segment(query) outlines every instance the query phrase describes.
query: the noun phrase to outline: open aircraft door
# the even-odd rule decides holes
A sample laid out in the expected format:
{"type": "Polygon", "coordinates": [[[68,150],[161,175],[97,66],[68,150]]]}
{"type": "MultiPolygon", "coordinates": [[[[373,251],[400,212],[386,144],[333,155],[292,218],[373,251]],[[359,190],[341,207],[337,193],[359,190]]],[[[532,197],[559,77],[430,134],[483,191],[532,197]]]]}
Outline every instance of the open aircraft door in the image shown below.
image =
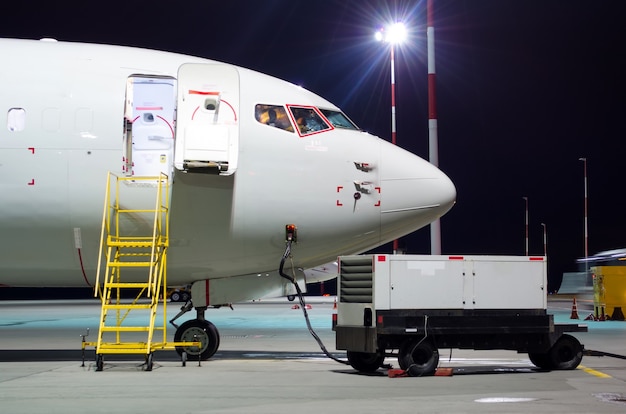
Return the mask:
{"type": "Polygon", "coordinates": [[[128,78],[126,87],[124,151],[122,170],[125,175],[136,177],[148,177],[157,176],[162,173],[172,177],[172,170],[174,150],[174,124],[176,97],[176,80],[170,77],[163,77],[143,75],[133,75],[128,78]]]}
{"type": "Polygon", "coordinates": [[[234,66],[223,64],[203,64],[189,63],[181,66],[178,71],[177,120],[175,154],[175,167],[179,170],[191,172],[213,173],[223,175],[230,175],[236,172],[238,157],[239,123],[239,74],[234,66]]]}

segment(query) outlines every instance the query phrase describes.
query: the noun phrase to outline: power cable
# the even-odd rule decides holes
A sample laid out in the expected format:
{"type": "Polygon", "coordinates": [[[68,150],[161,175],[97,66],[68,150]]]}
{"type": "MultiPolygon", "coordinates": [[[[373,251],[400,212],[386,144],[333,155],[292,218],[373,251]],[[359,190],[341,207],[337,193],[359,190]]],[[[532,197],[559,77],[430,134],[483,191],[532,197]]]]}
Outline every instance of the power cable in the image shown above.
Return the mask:
{"type": "MultiPolygon", "coordinates": [[[[311,325],[302,292],[295,278],[283,272],[285,261],[288,257],[291,259],[291,246],[292,240],[287,240],[285,252],[282,257],[279,268],[279,272],[280,276],[290,281],[295,287],[303,314],[309,331],[320,347],[323,353],[329,358],[339,363],[349,365],[351,364],[347,361],[341,360],[331,354],[324,345],[322,341],[313,329],[311,325]]],[[[292,263],[292,269],[293,267],[293,261],[292,263]]]]}

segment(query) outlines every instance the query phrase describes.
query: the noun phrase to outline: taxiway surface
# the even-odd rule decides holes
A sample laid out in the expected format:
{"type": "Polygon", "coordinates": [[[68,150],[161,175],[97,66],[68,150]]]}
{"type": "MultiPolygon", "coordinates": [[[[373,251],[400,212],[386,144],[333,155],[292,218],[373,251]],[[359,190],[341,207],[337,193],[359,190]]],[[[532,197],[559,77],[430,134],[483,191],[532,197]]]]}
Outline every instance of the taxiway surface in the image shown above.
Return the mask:
{"type": "MultiPolygon", "coordinates": [[[[94,372],[93,350],[87,353],[85,366],[81,366],[80,337],[89,327],[92,341],[97,330],[100,309],[98,300],[74,301],[0,301],[0,411],[8,413],[158,413],[165,412],[188,413],[388,413],[435,412],[458,413],[623,413],[626,408],[626,359],[586,356],[577,370],[544,372],[534,368],[526,355],[508,351],[482,351],[440,350],[440,367],[453,367],[453,375],[448,377],[389,378],[383,369],[372,375],[359,374],[350,367],[326,358],[308,331],[301,310],[292,308],[294,303],[281,300],[249,303],[207,311],[207,317],[220,329],[221,347],[212,359],[201,364],[190,360],[183,368],[175,352],[156,352],[153,372],[145,372],[136,356],[106,359],[104,372],[94,372]]],[[[571,321],[568,301],[552,301],[550,306],[557,322],[586,323],[590,332],[575,334],[587,348],[622,355],[626,355],[626,322],[609,321],[601,322],[571,321]]],[[[314,298],[308,311],[312,325],[330,352],[342,359],[346,355],[335,350],[331,321],[334,299],[314,298]]],[[[169,304],[168,317],[175,315],[181,305],[169,304]]],[[[397,368],[397,361],[389,357],[386,362],[397,368]]],[[[581,318],[589,313],[579,304],[581,318]]]]}

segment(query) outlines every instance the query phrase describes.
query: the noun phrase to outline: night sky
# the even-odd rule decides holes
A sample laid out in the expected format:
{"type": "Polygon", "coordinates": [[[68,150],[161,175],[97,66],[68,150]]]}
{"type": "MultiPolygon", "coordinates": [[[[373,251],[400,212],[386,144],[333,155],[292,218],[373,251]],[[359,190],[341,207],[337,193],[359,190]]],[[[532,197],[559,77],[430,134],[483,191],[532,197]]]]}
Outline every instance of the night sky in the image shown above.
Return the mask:
{"type": "MultiPolygon", "coordinates": [[[[458,192],[457,205],[441,220],[443,254],[525,254],[524,197],[529,197],[530,254],[543,254],[543,222],[547,226],[550,288],[558,287],[562,272],[577,270],[575,260],[584,255],[584,189],[582,156],[588,159],[589,217],[589,253],[626,246],[626,204],[622,193],[626,139],[626,0],[435,0],[437,99],[440,168],[454,180],[458,192]]],[[[299,84],[340,106],[361,128],[390,140],[390,71],[388,46],[374,41],[373,32],[388,21],[402,20],[410,28],[409,40],[396,51],[397,144],[427,159],[428,155],[426,36],[426,1],[313,0],[215,1],[193,1],[179,2],[84,2],[70,7],[58,2],[11,2],[4,5],[0,37],[40,38],[137,46],[195,55],[240,65],[299,84]]],[[[408,253],[429,253],[429,230],[424,229],[399,241],[408,253]]]]}

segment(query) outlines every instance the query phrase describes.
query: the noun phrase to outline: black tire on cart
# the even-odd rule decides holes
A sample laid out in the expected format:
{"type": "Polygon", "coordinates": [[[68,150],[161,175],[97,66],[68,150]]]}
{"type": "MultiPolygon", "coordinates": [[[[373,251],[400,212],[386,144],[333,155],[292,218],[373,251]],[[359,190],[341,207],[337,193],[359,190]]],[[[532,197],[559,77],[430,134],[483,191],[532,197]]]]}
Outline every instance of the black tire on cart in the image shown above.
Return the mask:
{"type": "Polygon", "coordinates": [[[550,370],[554,369],[550,356],[548,352],[542,353],[537,353],[529,352],[528,355],[531,362],[536,366],[541,369],[546,370],[550,370]]]}
{"type": "Polygon", "coordinates": [[[582,360],[583,354],[583,348],[579,341],[574,337],[564,333],[555,343],[551,348],[549,352],[549,356],[555,370],[573,370],[579,365],[582,360]]]}
{"type": "Polygon", "coordinates": [[[347,351],[347,357],[348,361],[353,368],[360,372],[366,372],[370,373],[375,371],[382,366],[384,359],[384,355],[381,353],[367,353],[361,352],[347,351]]]}
{"type": "Polygon", "coordinates": [[[407,372],[410,376],[415,377],[433,375],[438,365],[439,359],[439,355],[438,351],[431,341],[423,339],[409,339],[403,343],[399,350],[398,361],[401,368],[407,372]]]}

